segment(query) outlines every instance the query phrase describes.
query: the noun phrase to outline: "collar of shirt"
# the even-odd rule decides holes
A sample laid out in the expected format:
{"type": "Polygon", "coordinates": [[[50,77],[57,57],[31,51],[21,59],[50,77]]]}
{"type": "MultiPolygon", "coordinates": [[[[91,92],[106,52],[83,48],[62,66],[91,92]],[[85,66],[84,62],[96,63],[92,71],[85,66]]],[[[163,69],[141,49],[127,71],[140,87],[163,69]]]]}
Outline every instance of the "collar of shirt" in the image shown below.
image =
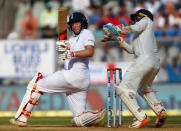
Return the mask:
{"type": "Polygon", "coordinates": [[[77,37],[78,36],[82,33],[84,29],[82,29],[80,33],[78,35],[74,34],[73,33],[73,37],[77,37]]]}

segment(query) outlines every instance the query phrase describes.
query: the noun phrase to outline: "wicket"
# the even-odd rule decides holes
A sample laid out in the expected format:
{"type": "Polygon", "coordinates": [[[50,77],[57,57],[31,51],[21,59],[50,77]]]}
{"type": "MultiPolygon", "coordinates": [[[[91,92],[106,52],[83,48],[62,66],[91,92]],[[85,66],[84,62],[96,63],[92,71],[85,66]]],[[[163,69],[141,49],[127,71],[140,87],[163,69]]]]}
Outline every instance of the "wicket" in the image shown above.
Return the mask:
{"type": "Polygon", "coordinates": [[[121,126],[122,124],[122,102],[119,97],[118,100],[119,105],[118,103],[119,116],[118,119],[119,117],[119,124],[117,124],[117,97],[118,97],[116,93],[115,86],[118,86],[122,79],[122,72],[121,68],[111,68],[107,69],[107,78],[108,76],[107,83],[107,104],[108,116],[107,114],[108,118],[107,125],[109,127],[111,127],[111,122],[112,116],[111,109],[112,111],[111,104],[112,106],[111,99],[111,91],[112,89],[113,99],[113,127],[116,127],[117,125],[121,126]],[[113,73],[113,81],[111,84],[111,70],[113,73]],[[118,74],[118,83],[117,80],[117,72],[118,74]],[[111,86],[112,84],[112,88],[111,86]]]}

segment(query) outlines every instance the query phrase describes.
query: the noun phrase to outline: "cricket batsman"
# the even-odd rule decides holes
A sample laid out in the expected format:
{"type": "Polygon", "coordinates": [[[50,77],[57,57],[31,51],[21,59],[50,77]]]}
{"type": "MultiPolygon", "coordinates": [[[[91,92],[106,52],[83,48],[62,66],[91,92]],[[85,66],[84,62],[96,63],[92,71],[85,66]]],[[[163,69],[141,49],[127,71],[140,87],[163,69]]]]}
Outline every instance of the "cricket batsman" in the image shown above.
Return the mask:
{"type": "Polygon", "coordinates": [[[128,128],[139,128],[146,124],[151,119],[141,109],[138,105],[135,96],[137,92],[141,95],[148,104],[156,114],[157,118],[155,124],[156,127],[160,127],[163,126],[166,120],[167,116],[166,110],[161,102],[157,99],[155,94],[156,92],[152,90],[151,86],[153,80],[159,71],[160,65],[160,60],[157,46],[156,39],[154,35],[154,29],[153,16],[148,10],[144,9],[140,9],[135,13],[130,15],[130,18],[135,24],[128,26],[124,26],[118,25],[116,26],[110,23],[104,25],[103,29],[105,33],[103,41],[114,40],[118,42],[123,49],[129,53],[134,54],[136,59],[135,59],[130,67],[125,74],[121,83],[116,89],[116,91],[120,98],[122,100],[129,110],[135,117],[132,124],[128,128]],[[127,43],[122,36],[124,36],[129,33],[133,33],[135,34],[131,44],[127,43]]]}
{"type": "Polygon", "coordinates": [[[90,126],[95,125],[104,118],[105,114],[106,114],[106,110],[94,111],[86,111],[86,105],[87,93],[90,86],[89,58],[93,56],[94,52],[94,45],[95,39],[93,33],[87,29],[88,25],[87,19],[82,13],[78,12],[74,12],[69,18],[68,25],[73,34],[68,41],[56,41],[56,50],[60,58],[65,60],[68,59],[69,61],[67,70],[61,70],[47,76],[43,77],[41,73],[37,73],[32,80],[28,84],[26,92],[18,110],[14,118],[9,120],[12,124],[23,127],[26,126],[32,110],[35,105],[38,105],[38,101],[41,96],[45,93],[66,93],[67,98],[68,100],[69,106],[73,114],[72,125],[77,126],[90,126]]]}

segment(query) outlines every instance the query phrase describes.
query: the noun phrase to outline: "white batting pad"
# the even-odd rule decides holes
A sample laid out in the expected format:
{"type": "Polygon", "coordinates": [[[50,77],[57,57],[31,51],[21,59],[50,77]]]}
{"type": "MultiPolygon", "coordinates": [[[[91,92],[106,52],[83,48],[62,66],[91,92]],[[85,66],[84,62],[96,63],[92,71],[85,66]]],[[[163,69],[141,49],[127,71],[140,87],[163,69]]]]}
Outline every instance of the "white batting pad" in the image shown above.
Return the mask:
{"type": "Polygon", "coordinates": [[[143,91],[139,90],[139,95],[143,97],[148,104],[157,115],[161,112],[159,111],[166,110],[163,106],[161,101],[158,100],[156,96],[154,91],[152,91],[145,93],[147,92],[144,93],[143,91]]]}
{"type": "Polygon", "coordinates": [[[36,83],[38,76],[39,78],[38,74],[40,73],[36,73],[36,74],[33,78],[29,83],[27,87],[27,89],[22,101],[19,108],[18,109],[17,114],[16,112],[15,119],[16,119],[20,116],[22,111],[24,107],[28,102],[30,100],[31,92],[33,88],[35,83],[36,83]]]}
{"type": "Polygon", "coordinates": [[[146,115],[141,109],[138,105],[136,100],[135,98],[135,94],[130,90],[116,87],[116,90],[117,94],[123,102],[127,107],[132,114],[140,121],[144,120],[146,115]]]}

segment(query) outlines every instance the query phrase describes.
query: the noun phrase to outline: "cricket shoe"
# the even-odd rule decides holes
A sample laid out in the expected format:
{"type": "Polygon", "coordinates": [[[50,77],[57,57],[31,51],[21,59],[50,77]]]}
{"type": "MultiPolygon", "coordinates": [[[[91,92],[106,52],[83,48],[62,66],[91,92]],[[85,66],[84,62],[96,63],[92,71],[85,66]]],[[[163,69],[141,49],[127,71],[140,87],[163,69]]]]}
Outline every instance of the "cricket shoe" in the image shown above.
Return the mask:
{"type": "Polygon", "coordinates": [[[71,122],[72,124],[72,126],[85,126],[87,127],[92,126],[96,126],[104,117],[106,113],[106,110],[105,109],[101,110],[103,109],[96,111],[90,111],[82,112],[82,114],[73,118],[71,122]]]}
{"type": "Polygon", "coordinates": [[[13,118],[14,119],[10,119],[10,123],[17,126],[22,127],[26,127],[27,125],[27,123],[25,122],[21,122],[23,121],[16,120],[13,118]]]}
{"type": "Polygon", "coordinates": [[[100,118],[95,121],[94,124],[96,126],[101,127],[105,127],[107,123],[107,109],[102,109],[98,112],[100,113],[100,118]]]}
{"type": "Polygon", "coordinates": [[[167,118],[167,114],[165,110],[162,110],[158,115],[158,116],[155,123],[155,127],[159,127],[158,128],[163,126],[164,125],[167,118]]]}
{"type": "Polygon", "coordinates": [[[129,124],[129,128],[140,128],[141,127],[150,121],[150,117],[149,119],[146,115],[146,118],[144,120],[140,121],[135,118],[134,117],[133,122],[130,126],[129,124]]]}

